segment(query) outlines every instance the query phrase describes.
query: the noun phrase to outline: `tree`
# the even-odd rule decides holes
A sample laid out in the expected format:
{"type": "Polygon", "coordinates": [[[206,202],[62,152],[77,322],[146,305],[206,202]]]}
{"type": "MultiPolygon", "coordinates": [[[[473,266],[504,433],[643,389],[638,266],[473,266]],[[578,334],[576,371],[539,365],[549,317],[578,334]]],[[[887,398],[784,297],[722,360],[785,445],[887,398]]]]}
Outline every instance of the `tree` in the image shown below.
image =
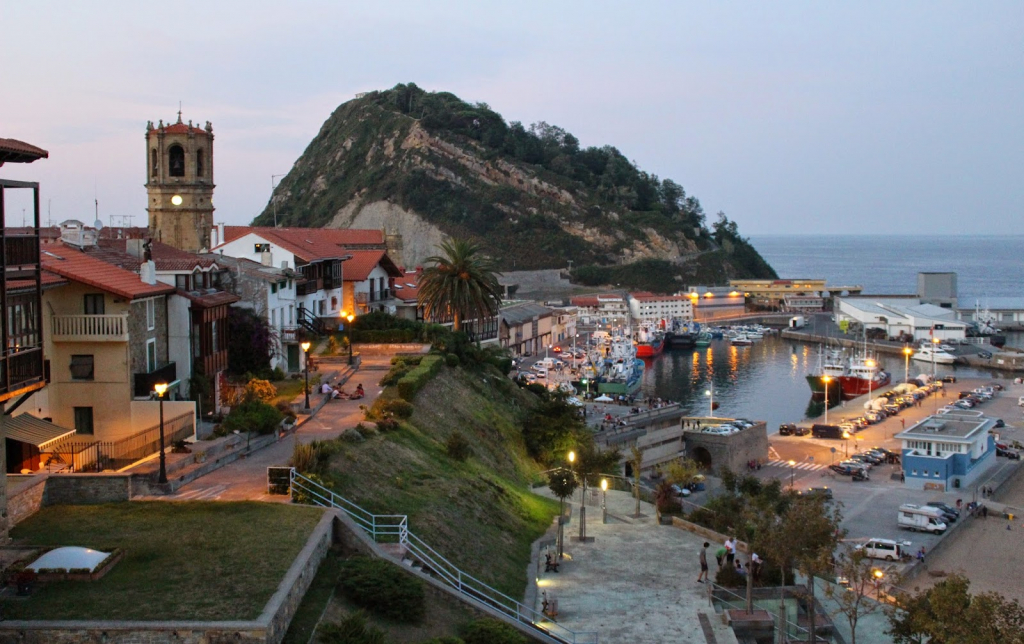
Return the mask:
{"type": "Polygon", "coordinates": [[[848,622],[852,636],[851,644],[857,644],[857,625],[860,618],[873,613],[882,608],[883,604],[876,600],[880,599],[880,589],[882,582],[892,585],[896,583],[893,571],[883,571],[873,566],[871,561],[862,550],[849,550],[839,555],[835,569],[836,575],[845,581],[845,586],[827,581],[825,587],[825,595],[834,600],[839,607],[835,615],[842,614],[848,622]],[[874,591],[875,599],[869,596],[874,591]]]}
{"type": "Polygon", "coordinates": [[[418,305],[423,307],[425,318],[444,319],[450,315],[453,321],[453,330],[460,330],[462,321],[468,318],[482,318],[496,315],[501,303],[501,288],[497,280],[498,273],[492,260],[481,254],[479,248],[475,243],[461,239],[447,239],[440,245],[441,255],[429,257],[426,262],[433,264],[424,270],[419,282],[418,305]]]}
{"type": "Polygon", "coordinates": [[[995,642],[1002,644],[1024,644],[1024,607],[1016,600],[1009,600],[997,593],[987,592],[972,596],[969,592],[970,581],[961,574],[954,574],[929,589],[913,594],[901,594],[896,596],[896,607],[888,611],[890,628],[887,632],[896,644],[919,644],[926,641],[932,644],[984,644],[995,642]]]}
{"type": "Polygon", "coordinates": [[[250,309],[230,307],[228,311],[227,325],[228,329],[227,347],[228,355],[228,372],[234,375],[240,375],[248,373],[259,375],[270,371],[270,364],[274,342],[273,332],[266,320],[250,309]]]}

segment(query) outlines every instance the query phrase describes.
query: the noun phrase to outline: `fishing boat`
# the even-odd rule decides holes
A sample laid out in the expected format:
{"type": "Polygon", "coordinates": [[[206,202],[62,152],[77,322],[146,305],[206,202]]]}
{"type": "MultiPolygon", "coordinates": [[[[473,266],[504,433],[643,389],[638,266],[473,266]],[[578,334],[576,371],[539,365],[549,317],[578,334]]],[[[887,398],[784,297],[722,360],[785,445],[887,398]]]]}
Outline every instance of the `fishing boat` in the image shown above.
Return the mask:
{"type": "Polygon", "coordinates": [[[730,344],[737,346],[751,346],[754,342],[744,333],[738,333],[730,338],[730,344]]]}
{"type": "Polygon", "coordinates": [[[814,400],[824,400],[826,393],[826,386],[828,391],[828,399],[835,401],[840,400],[842,393],[841,377],[846,375],[847,369],[843,351],[835,348],[828,349],[822,348],[819,353],[819,359],[817,368],[814,374],[806,376],[814,400]],[[827,375],[828,381],[824,380],[827,375]]]}
{"type": "Polygon", "coordinates": [[[641,326],[637,334],[636,356],[642,358],[652,358],[661,354],[665,345],[665,341],[664,334],[647,326],[641,326]]]}
{"type": "Polygon", "coordinates": [[[602,394],[617,395],[633,395],[640,389],[645,368],[644,361],[636,356],[636,349],[630,336],[612,336],[609,341],[598,348],[598,354],[592,361],[594,378],[597,383],[597,391],[602,394]]]}
{"type": "Polygon", "coordinates": [[[712,340],[712,334],[707,331],[701,331],[697,336],[695,340],[695,347],[706,347],[710,345],[712,340]]]}
{"type": "Polygon", "coordinates": [[[891,380],[890,374],[881,369],[877,360],[868,357],[866,353],[861,353],[850,361],[844,374],[839,376],[842,400],[849,400],[869,393],[889,384],[891,380]]]}

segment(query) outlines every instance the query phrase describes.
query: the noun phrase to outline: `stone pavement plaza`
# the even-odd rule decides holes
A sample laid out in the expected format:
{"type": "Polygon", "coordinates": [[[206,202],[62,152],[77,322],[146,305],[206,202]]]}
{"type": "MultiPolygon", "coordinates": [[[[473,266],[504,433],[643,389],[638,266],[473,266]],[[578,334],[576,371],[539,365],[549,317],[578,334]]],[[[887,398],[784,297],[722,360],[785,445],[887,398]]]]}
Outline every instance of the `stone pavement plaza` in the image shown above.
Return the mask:
{"type": "MultiPolygon", "coordinates": [[[[607,492],[608,523],[603,525],[599,489],[596,504],[588,500],[586,515],[586,534],[596,539],[591,543],[578,543],[570,538],[579,534],[579,490],[574,496],[571,519],[565,526],[564,551],[568,556],[557,573],[539,573],[536,610],[541,610],[541,591],[558,599],[558,623],[577,632],[598,632],[601,644],[661,644],[669,642],[684,644],[708,644],[697,615],[706,613],[717,644],[729,644],[737,641],[730,628],[725,626],[709,604],[706,584],[696,583],[699,572],[699,551],[705,539],[681,529],[657,524],[654,506],[641,503],[642,518],[634,519],[635,501],[628,492],[612,491],[607,492]]],[[[714,552],[720,544],[712,543],[708,556],[713,575],[716,567],[714,552]]],[[[548,488],[537,488],[538,493],[552,497],[548,488]]]]}

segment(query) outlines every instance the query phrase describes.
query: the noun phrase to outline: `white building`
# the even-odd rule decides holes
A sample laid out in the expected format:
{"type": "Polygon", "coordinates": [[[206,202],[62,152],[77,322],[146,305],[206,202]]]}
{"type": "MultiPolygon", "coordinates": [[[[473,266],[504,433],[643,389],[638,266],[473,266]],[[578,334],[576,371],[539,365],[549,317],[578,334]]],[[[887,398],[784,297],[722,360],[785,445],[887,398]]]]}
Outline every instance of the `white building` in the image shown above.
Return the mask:
{"type": "Polygon", "coordinates": [[[861,329],[883,329],[887,338],[911,337],[913,341],[928,341],[932,338],[943,340],[960,340],[966,337],[966,324],[958,320],[955,311],[932,304],[921,304],[918,298],[894,298],[848,297],[835,300],[834,320],[841,326],[856,323],[861,329]]]}
{"type": "Polygon", "coordinates": [[[693,309],[691,299],[688,295],[658,295],[647,292],[629,293],[628,304],[631,317],[640,323],[655,324],[663,328],[669,328],[672,320],[692,321],[693,317],[693,309]]]}

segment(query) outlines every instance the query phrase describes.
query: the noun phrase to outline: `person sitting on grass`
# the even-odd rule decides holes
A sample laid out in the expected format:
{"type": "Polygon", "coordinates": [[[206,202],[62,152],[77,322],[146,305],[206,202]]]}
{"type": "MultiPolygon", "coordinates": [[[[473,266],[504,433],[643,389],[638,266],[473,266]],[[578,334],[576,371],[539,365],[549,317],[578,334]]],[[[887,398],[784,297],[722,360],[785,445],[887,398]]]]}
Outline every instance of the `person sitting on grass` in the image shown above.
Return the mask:
{"type": "Polygon", "coordinates": [[[333,390],[333,399],[351,399],[351,395],[344,391],[343,387],[340,385],[333,390]]]}

